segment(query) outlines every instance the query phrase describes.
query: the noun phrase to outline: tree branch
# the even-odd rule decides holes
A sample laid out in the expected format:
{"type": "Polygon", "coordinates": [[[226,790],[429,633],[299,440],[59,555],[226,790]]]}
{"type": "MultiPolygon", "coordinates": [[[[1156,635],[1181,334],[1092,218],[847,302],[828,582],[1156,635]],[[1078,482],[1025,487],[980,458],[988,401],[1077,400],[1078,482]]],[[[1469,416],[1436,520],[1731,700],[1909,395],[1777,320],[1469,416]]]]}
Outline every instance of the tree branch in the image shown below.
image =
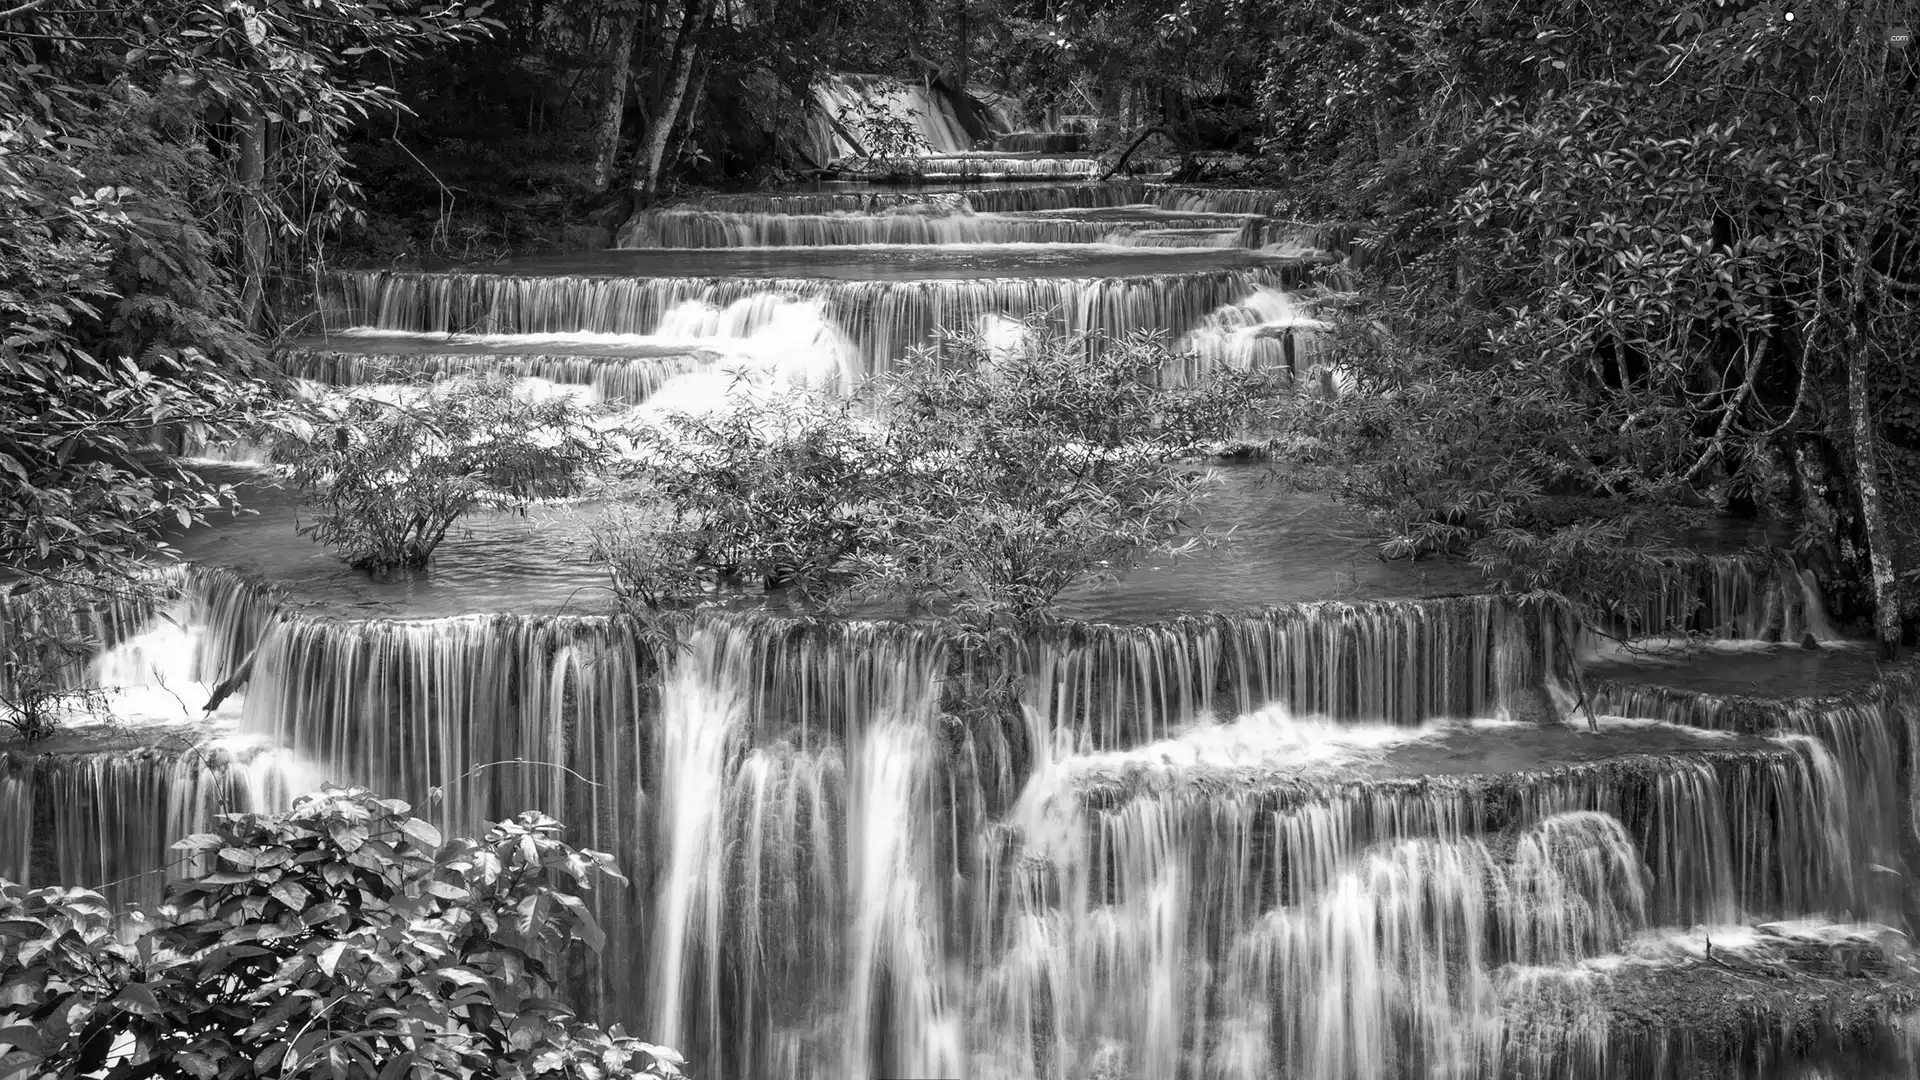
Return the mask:
{"type": "Polygon", "coordinates": [[[1127,147],[1111,167],[1106,170],[1099,178],[1102,182],[1108,180],[1124,167],[1128,159],[1149,136],[1157,133],[1173,139],[1172,133],[1157,124],[1144,129],[1127,147]]]}
{"type": "Polygon", "coordinates": [[[1754,352],[1753,361],[1747,365],[1744,381],[1726,407],[1721,421],[1707,448],[1684,477],[1685,482],[1691,484],[1723,453],[1726,440],[1736,418],[1751,394],[1758,374],[1764,364],[1769,351],[1770,341],[1763,337],[1754,352]]]}
{"type": "Polygon", "coordinates": [[[50,0],[26,0],[28,1],[9,9],[0,12],[0,20],[5,20],[29,13],[45,5],[50,0]]]}

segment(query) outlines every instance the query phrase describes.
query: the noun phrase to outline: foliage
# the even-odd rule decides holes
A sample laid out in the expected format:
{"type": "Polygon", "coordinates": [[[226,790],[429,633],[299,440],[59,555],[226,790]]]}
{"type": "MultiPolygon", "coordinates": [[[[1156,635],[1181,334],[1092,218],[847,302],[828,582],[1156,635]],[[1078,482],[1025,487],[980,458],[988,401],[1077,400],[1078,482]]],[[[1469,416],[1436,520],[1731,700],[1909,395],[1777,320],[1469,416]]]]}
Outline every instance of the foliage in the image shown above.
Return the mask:
{"type": "MultiPolygon", "coordinates": [[[[101,598],[126,589],[124,581],[87,574],[71,580],[29,581],[17,584],[0,596],[0,725],[11,729],[17,737],[30,742],[54,734],[60,719],[77,711],[97,713],[105,708],[107,691],[87,684],[80,676],[87,661],[97,654],[102,644],[101,598]]],[[[143,589],[124,600],[136,604],[146,598],[143,589]]]]}
{"type": "Polygon", "coordinates": [[[5,77],[26,95],[23,113],[77,147],[112,147],[116,129],[91,123],[80,105],[102,95],[163,100],[168,108],[159,141],[171,152],[198,158],[203,168],[188,184],[153,184],[158,177],[134,173],[128,184],[164,187],[191,215],[168,214],[160,225],[197,231],[203,221],[235,244],[215,254],[244,302],[246,322],[271,295],[269,280],[280,266],[309,283],[331,232],[350,216],[357,191],[339,149],[349,127],[403,108],[393,89],[376,79],[424,50],[443,48],[488,29],[479,8],[456,4],[363,5],[342,0],[276,0],[237,8],[210,0],[166,0],[159,4],[100,5],[52,0],[9,20],[5,77]]]}
{"type": "Polygon", "coordinates": [[[424,568],[454,522],[480,508],[524,510],[533,500],[573,495],[612,454],[612,443],[591,425],[589,413],[566,396],[534,401],[517,396],[511,378],[490,375],[458,377],[435,383],[409,400],[387,401],[360,394],[340,395],[324,405],[320,416],[287,424],[273,451],[284,475],[319,508],[315,520],[300,530],[335,548],[356,569],[424,568]]]}
{"type": "Polygon", "coordinates": [[[1222,437],[1264,386],[1254,380],[1226,378],[1208,386],[1166,386],[1160,378],[1171,358],[1163,345],[1145,334],[1099,343],[1079,335],[1057,335],[1036,322],[1013,347],[991,345],[975,335],[951,339],[937,363],[930,354],[883,379],[875,391],[895,465],[878,541],[857,559],[860,576],[892,591],[944,600],[962,615],[982,620],[1003,612],[1021,618],[1043,611],[1065,588],[1080,582],[1113,580],[1147,555],[1191,552],[1211,538],[1191,517],[1211,477],[1178,461],[1208,441],[1222,437]]]}
{"type": "Polygon", "coordinates": [[[448,840],[403,802],[377,798],[363,790],[330,787],[299,799],[287,814],[224,814],[210,831],[175,844],[193,868],[158,911],[114,912],[95,891],[0,884],[0,1044],[0,1076],[187,1076],[208,1080],[254,1077],[675,1077],[681,1060],[675,1052],[582,1022],[560,1000],[556,965],[575,941],[598,951],[604,938],[586,896],[598,879],[621,879],[609,855],[567,846],[556,821],[531,811],[491,827],[481,840],[448,840]]]}
{"type": "MultiPolygon", "coordinates": [[[[0,258],[0,554],[0,565],[71,583],[111,578],[110,593],[140,587],[136,561],[166,549],[157,535],[233,505],[233,493],[166,455],[185,429],[217,442],[273,420],[276,388],[254,375],[261,350],[248,330],[270,270],[237,237],[311,244],[340,219],[352,190],[333,147],[346,124],[396,103],[390,91],[364,77],[363,64],[391,62],[474,26],[460,9],[398,10],[319,0],[234,7],[200,0],[111,6],[46,0],[10,7],[0,31],[0,258]]],[[[7,662],[36,668],[41,661],[14,653],[7,662]]]]}
{"type": "Polygon", "coordinates": [[[1911,246],[1915,182],[1913,60],[1885,46],[1890,4],[1804,9],[1777,3],[1633,5],[1581,13],[1545,2],[1502,11],[1450,0],[1408,6],[1307,4],[1290,9],[1296,31],[1269,71],[1268,91],[1289,113],[1302,208],[1368,218],[1363,285],[1340,356],[1363,392],[1334,405],[1304,401],[1283,416],[1310,464],[1323,464],[1345,436],[1348,480],[1319,477],[1389,519],[1389,553],[1465,552],[1525,585],[1568,573],[1596,601],[1621,592],[1698,508],[1767,509],[1812,524],[1818,565],[1844,565],[1864,581],[1876,454],[1849,422],[1872,402],[1849,400],[1847,373],[1899,353],[1916,317],[1911,246]],[[1829,485],[1806,472],[1811,459],[1850,463],[1829,485]]]}
{"type": "Polygon", "coordinates": [[[857,98],[840,106],[835,120],[854,134],[864,151],[868,167],[883,169],[900,166],[905,158],[928,152],[928,143],[916,124],[917,114],[911,107],[897,113],[883,101],[857,98]]]}
{"type": "Polygon", "coordinates": [[[643,469],[650,505],[601,527],[596,554],[612,568],[617,586],[655,608],[692,576],[734,585],[745,579],[817,604],[877,594],[937,608],[976,625],[1035,617],[1072,584],[1116,578],[1148,554],[1188,552],[1212,538],[1191,519],[1210,478],[1178,459],[1226,430],[1266,388],[1248,379],[1202,387],[1167,387],[1160,378],[1170,354],[1150,337],[1098,342],[1035,325],[1016,346],[994,345],[975,335],[957,335],[847,399],[796,398],[768,407],[745,405],[711,415],[673,417],[654,439],[643,469]]]}
{"type": "Polygon", "coordinates": [[[652,611],[678,605],[709,583],[721,587],[759,586],[823,604],[848,590],[854,577],[848,559],[868,541],[891,484],[889,452],[850,399],[796,388],[771,401],[743,403],[708,413],[672,413],[634,434],[643,463],[626,499],[594,528],[594,557],[607,563],[620,593],[652,611]]]}
{"type": "MultiPolygon", "coordinates": [[[[0,564],[44,570],[65,563],[97,569],[153,549],[158,527],[192,522],[211,509],[230,504],[232,494],[155,451],[171,427],[197,423],[216,435],[233,433],[267,411],[268,387],[237,375],[251,354],[233,318],[226,279],[209,258],[207,235],[193,224],[168,185],[172,170],[196,171],[193,158],[160,150],[137,127],[155,122],[156,103],[137,97],[96,108],[73,105],[79,119],[64,129],[31,119],[25,110],[0,109],[0,201],[9,207],[0,228],[0,471],[0,564]],[[151,186],[95,186],[105,168],[95,159],[117,145],[127,149],[119,168],[140,167],[151,186]],[[97,151],[77,148],[100,125],[131,126],[97,151]]],[[[0,70],[0,101],[11,103],[34,88],[0,70]]]]}

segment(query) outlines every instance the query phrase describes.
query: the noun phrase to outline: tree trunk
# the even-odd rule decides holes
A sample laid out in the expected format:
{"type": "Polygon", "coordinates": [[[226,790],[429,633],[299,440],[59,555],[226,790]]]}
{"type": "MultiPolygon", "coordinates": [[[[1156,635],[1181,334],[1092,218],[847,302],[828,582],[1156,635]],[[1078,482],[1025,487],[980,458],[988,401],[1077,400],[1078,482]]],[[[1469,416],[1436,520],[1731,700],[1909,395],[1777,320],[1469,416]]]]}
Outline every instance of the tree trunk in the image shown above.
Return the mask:
{"type": "Polygon", "coordinates": [[[617,157],[620,133],[627,102],[629,71],[640,12],[637,2],[614,12],[609,30],[610,38],[593,138],[594,162],[591,177],[592,190],[597,193],[605,191],[610,182],[617,157]]]}
{"type": "Polygon", "coordinates": [[[1901,591],[1893,560],[1893,541],[1878,476],[1877,443],[1868,384],[1868,357],[1863,349],[1848,349],[1848,399],[1862,521],[1867,535],[1870,574],[1874,603],[1875,634],[1882,660],[1894,660],[1899,648],[1901,621],[1901,591]]]}
{"type": "Polygon", "coordinates": [[[960,95],[965,95],[970,84],[970,9],[969,0],[956,0],[955,20],[956,26],[956,42],[954,72],[955,88],[960,95]]]}
{"type": "Polygon", "coordinates": [[[268,262],[269,232],[265,204],[265,163],[267,124],[264,112],[244,107],[234,117],[238,132],[238,182],[241,190],[242,240],[241,262],[242,266],[241,318],[249,329],[259,329],[263,322],[265,281],[268,262]]]}
{"type": "Polygon", "coordinates": [[[687,0],[685,13],[675,45],[671,70],[663,99],[655,110],[641,152],[642,156],[634,178],[637,205],[643,207],[651,204],[657,196],[659,176],[671,131],[685,99],[697,57],[698,39],[712,10],[713,0],[687,0]]]}

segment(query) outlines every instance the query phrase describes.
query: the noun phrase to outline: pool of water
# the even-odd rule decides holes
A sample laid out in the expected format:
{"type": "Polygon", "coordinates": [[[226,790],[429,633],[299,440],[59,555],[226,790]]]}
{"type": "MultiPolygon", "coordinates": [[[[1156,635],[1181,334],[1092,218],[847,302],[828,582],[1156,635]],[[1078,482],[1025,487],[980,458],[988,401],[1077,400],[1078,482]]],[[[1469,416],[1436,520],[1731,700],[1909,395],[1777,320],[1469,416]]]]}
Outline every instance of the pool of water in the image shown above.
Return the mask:
{"type": "Polygon", "coordinates": [[[1100,244],[979,244],[689,249],[615,249],[441,269],[519,276],[639,277],[644,278],[802,278],[840,280],[962,280],[992,278],[1121,278],[1276,267],[1304,262],[1299,255],[1283,256],[1236,248],[1148,248],[1100,244]]]}
{"type": "MultiPolygon", "coordinates": [[[[428,569],[376,578],[344,566],[330,550],[297,532],[311,516],[294,492],[280,486],[264,471],[209,467],[240,485],[247,513],[214,522],[173,539],[183,558],[230,567],[291,587],[296,601],[330,613],[367,616],[434,617],[484,611],[585,612],[605,610],[614,602],[602,571],[587,559],[587,529],[603,508],[592,502],[534,507],[525,515],[492,512],[473,515],[455,526],[428,569]]],[[[1217,468],[1218,485],[1205,502],[1202,517],[1209,526],[1229,533],[1226,545],[1185,559],[1154,559],[1115,583],[1077,588],[1061,598],[1064,615],[1140,622],[1184,611],[1247,610],[1306,600],[1413,597],[1462,593],[1483,587],[1478,572],[1462,562],[1381,562],[1361,520],[1320,497],[1286,491],[1271,484],[1266,466],[1241,464],[1217,468]]]]}
{"type": "Polygon", "coordinates": [[[1795,643],[1768,643],[1756,641],[1646,641],[1624,648],[1616,647],[1588,660],[1585,670],[1589,678],[1632,684],[1668,686],[1714,694],[1801,697],[1836,695],[1864,685],[1877,678],[1881,670],[1871,643],[1858,641],[1829,641],[1810,649],[1795,643]]]}

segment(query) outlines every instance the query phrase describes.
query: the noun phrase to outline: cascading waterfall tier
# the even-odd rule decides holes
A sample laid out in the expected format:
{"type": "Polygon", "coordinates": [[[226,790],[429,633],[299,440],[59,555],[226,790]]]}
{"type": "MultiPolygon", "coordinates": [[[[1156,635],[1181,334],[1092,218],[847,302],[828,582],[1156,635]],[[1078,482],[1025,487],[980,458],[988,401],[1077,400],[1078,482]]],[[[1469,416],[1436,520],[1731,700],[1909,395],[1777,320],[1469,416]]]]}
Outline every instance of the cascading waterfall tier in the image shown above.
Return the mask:
{"type": "Polygon", "coordinates": [[[1226,189],[1160,184],[1122,178],[1103,182],[1013,185],[957,190],[890,189],[860,189],[818,192],[786,192],[705,195],[667,208],[685,211],[798,215],[849,213],[883,213],[898,210],[971,210],[979,214],[1113,208],[1136,205],[1168,210],[1242,216],[1272,217],[1284,193],[1259,189],[1226,189]]]}
{"type": "Polygon", "coordinates": [[[167,879],[182,876],[189,867],[170,845],[185,835],[206,830],[217,814],[276,811],[290,806],[293,797],[318,783],[290,755],[257,744],[174,746],[72,753],[0,750],[0,877],[35,886],[60,884],[101,889],[112,901],[158,902],[167,879]]]}
{"type": "Polygon", "coordinates": [[[1809,574],[1784,552],[1762,551],[1720,556],[1691,556],[1671,560],[1641,594],[1624,602],[1617,611],[1605,614],[1592,630],[1610,638],[1692,634],[1712,638],[1798,642],[1806,635],[1823,641],[1837,636],[1826,620],[1818,588],[1809,574]]]}
{"type": "MultiPolygon", "coordinates": [[[[11,650],[13,641],[28,633],[45,632],[80,643],[91,642],[100,653],[109,654],[164,621],[190,640],[184,663],[164,662],[179,681],[216,684],[231,676],[263,634],[280,603],[278,592],[225,568],[194,565],[171,565],[152,568],[143,578],[116,585],[108,584],[104,595],[81,592],[79,605],[50,611],[24,601],[22,593],[10,592],[0,597],[0,648],[11,650]]],[[[111,688],[112,683],[102,683],[97,662],[83,657],[46,673],[58,686],[111,688]]],[[[0,680],[12,677],[0,670],[0,680]]]]}
{"type": "Polygon", "coordinates": [[[693,350],[634,356],[598,355],[584,345],[567,352],[547,343],[483,348],[480,342],[449,342],[432,350],[410,349],[394,352],[394,342],[371,336],[339,336],[315,342],[298,342],[281,352],[277,364],[288,376],[336,387],[428,381],[441,378],[494,373],[590,388],[595,401],[639,405],[674,378],[711,369],[719,359],[715,354],[693,350]]]}
{"type": "Polygon", "coordinates": [[[1910,770],[1920,755],[1920,676],[1910,667],[1886,673],[1874,684],[1846,695],[1828,698],[1775,699],[1721,695],[1666,687],[1598,682],[1589,687],[1597,710],[1710,730],[1785,735],[1827,747],[1845,784],[1840,796],[1850,804],[1851,828],[1835,841],[1848,847],[1859,866],[1881,868],[1868,871],[1863,885],[1872,901],[1869,914],[1884,921],[1899,922],[1903,911],[1910,922],[1920,913],[1920,894],[1904,887],[1900,875],[1887,869],[1904,865],[1915,852],[1913,825],[1917,810],[1910,770]]]}
{"type": "Polygon", "coordinates": [[[1723,924],[1761,912],[1847,906],[1855,869],[1829,847],[1834,831],[1847,827],[1816,748],[1793,745],[1616,759],[1504,774],[1274,784],[1274,778],[1154,766],[1154,745],[1135,755],[1153,779],[1091,767],[1019,817],[1006,849],[985,854],[1000,890],[986,900],[979,1027],[1033,1037],[1002,1039],[1007,1058],[975,1076],[1077,1076],[1106,1066],[1121,1075],[1300,1077],[1500,1076],[1506,1014],[1501,990],[1519,974],[1608,956],[1658,924],[1723,924]]]}
{"type": "MultiPolygon", "coordinates": [[[[983,151],[967,153],[914,155],[889,159],[865,178],[876,182],[954,184],[1055,179],[1092,180],[1107,174],[1110,166],[1099,158],[1046,156],[1037,154],[983,151]]],[[[1134,158],[1128,162],[1127,173],[1133,177],[1164,177],[1180,166],[1177,159],[1134,158]]]]}
{"type": "Polygon", "coordinates": [[[837,74],[816,84],[814,95],[818,111],[812,120],[815,160],[822,165],[849,156],[865,156],[870,148],[855,145],[852,132],[843,125],[843,115],[855,118],[873,111],[910,123],[925,145],[925,153],[951,155],[969,150],[974,142],[947,97],[926,85],[878,75],[837,74]]]}
{"type": "MultiPolygon", "coordinates": [[[[1145,626],[1062,624],[981,652],[961,648],[931,625],[706,615],[669,648],[621,618],[490,615],[427,621],[313,619],[234,576],[195,572],[180,601],[226,630],[199,639],[208,673],[251,667],[239,724],[265,751],[189,767],[175,754],[9,759],[0,781],[0,868],[31,863],[36,830],[95,837],[58,875],[92,884],[153,869],[195,813],[272,805],[289,775],[370,785],[423,806],[457,829],[532,806],[568,821],[574,842],[614,852],[637,884],[596,900],[611,940],[581,988],[599,1013],[686,1049],[716,1079],[941,1076],[1051,1080],[1095,1074],[1222,1078],[1605,1077],[1604,1062],[1696,1053],[1619,1018],[1631,988],[1670,986],[1678,929],[1697,925],[1731,957],[1846,930],[1742,930],[1756,920],[1810,917],[1897,920],[1901,826],[1916,687],[1895,677],[1853,698],[1765,704],[1591,686],[1601,736],[1507,722],[1433,723],[1501,714],[1511,698],[1565,682],[1576,626],[1564,603],[1476,596],[1420,601],[1296,605],[1253,616],[1205,616],[1145,626]],[[1686,728],[1619,728],[1618,715],[1660,716],[1686,728]],[[1570,1013],[1585,1019],[1563,1038],[1539,1020],[1570,1013]]],[[[1897,1060],[1896,993],[1860,1015],[1897,1060]]],[[[1738,1038],[1757,1054],[1798,1054],[1769,1020],[1738,1038]]]]}
{"type": "Polygon", "coordinates": [[[830,319],[849,330],[862,376],[882,371],[912,347],[933,341],[935,328],[966,329],[991,316],[1021,318],[1040,312],[1065,332],[1098,331],[1117,336],[1138,332],[1177,332],[1197,324],[1211,312],[1260,288],[1285,289],[1304,282],[1305,263],[1277,263],[1249,268],[1121,278],[1010,278],[856,281],[822,279],[541,276],[454,273],[354,272],[334,276],[326,304],[329,322],[337,328],[359,327],[440,334],[661,333],[675,311],[689,305],[713,310],[749,304],[743,319],[726,322],[735,333],[750,334],[757,328],[751,303],[770,297],[819,302],[830,319]]]}
{"type": "Polygon", "coordinates": [[[1228,215],[1186,215],[1132,220],[1088,219],[997,213],[769,214],[672,209],[638,213],[619,233],[619,248],[694,248],[1015,243],[1073,243],[1152,247],[1212,247],[1259,246],[1264,233],[1247,219],[1228,215]]]}

